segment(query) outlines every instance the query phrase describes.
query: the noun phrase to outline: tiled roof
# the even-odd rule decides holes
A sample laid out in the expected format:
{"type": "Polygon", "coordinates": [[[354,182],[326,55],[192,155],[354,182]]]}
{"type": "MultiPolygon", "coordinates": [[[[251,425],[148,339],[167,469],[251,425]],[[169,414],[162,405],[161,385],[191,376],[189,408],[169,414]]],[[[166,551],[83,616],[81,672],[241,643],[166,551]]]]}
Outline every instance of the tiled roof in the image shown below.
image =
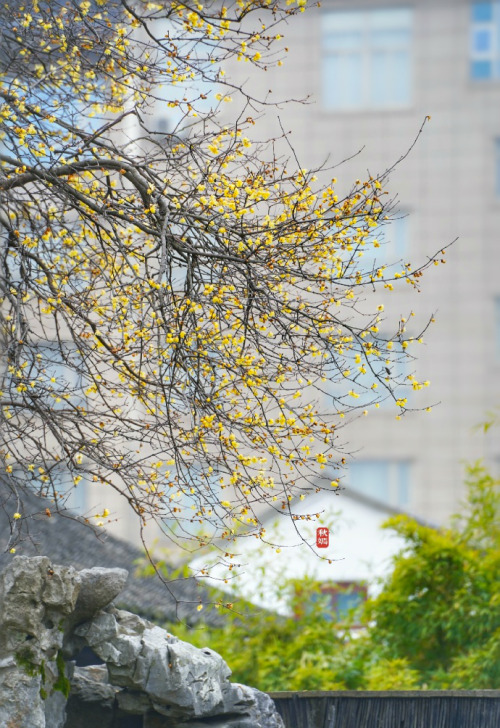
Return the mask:
{"type": "MultiPolygon", "coordinates": [[[[26,535],[15,553],[29,556],[40,555],[48,556],[55,563],[73,567],[78,570],[96,566],[125,568],[130,572],[126,587],[116,600],[116,605],[150,618],[173,623],[179,619],[191,623],[198,621],[200,613],[195,609],[200,600],[207,600],[206,591],[192,578],[182,578],[163,584],[158,577],[139,577],[134,575],[137,560],[145,557],[142,551],[126,542],[89,525],[75,517],[59,515],[47,516],[45,510],[51,503],[30,492],[23,492],[23,515],[29,514],[21,523],[26,535]]],[[[14,557],[6,551],[10,532],[8,515],[17,511],[17,501],[4,482],[0,481],[0,571],[14,557]]],[[[218,621],[216,612],[205,610],[200,614],[208,621],[218,621]]]]}

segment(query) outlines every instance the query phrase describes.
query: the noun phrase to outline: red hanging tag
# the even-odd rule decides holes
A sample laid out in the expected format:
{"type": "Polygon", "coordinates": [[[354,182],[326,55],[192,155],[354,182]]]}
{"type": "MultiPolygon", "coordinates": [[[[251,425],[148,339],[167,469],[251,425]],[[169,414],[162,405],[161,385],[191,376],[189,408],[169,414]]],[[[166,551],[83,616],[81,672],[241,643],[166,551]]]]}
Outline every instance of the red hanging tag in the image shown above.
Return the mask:
{"type": "Polygon", "coordinates": [[[325,527],[318,527],[316,531],[316,546],[319,548],[327,548],[329,545],[329,529],[325,527]]]}

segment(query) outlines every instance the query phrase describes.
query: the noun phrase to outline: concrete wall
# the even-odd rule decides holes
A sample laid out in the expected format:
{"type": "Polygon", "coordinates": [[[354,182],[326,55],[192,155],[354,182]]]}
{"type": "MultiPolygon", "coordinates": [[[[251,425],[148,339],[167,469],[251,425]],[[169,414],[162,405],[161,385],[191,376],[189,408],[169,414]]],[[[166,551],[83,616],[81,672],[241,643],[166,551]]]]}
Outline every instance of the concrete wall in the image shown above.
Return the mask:
{"type": "Polygon", "coordinates": [[[235,64],[231,74],[247,80],[247,88],[262,98],[271,88],[273,100],[308,99],[306,104],[285,103],[279,112],[270,111],[257,122],[255,135],[262,138],[280,134],[280,123],[288,131],[302,167],[313,168],[326,160],[335,165],[359,151],[356,156],[333,171],[346,191],[356,178],[382,172],[408,150],[426,115],[432,116],[411,154],[392,172],[389,190],[399,198],[401,209],[409,213],[410,244],[407,258],[415,265],[426,261],[426,256],[459,238],[447,255],[447,265],[432,269],[423,277],[420,294],[403,285],[386,300],[387,327],[400,316],[415,310],[415,328],[436,312],[436,322],[425,337],[425,344],[416,350],[416,377],[430,380],[432,386],[415,398],[415,408],[439,403],[430,413],[418,412],[396,421],[396,408],[385,408],[357,421],[345,431],[348,447],[360,459],[408,459],[411,463],[411,499],[405,507],[422,516],[440,522],[456,509],[463,494],[463,462],[482,458],[495,467],[500,459],[500,438],[494,433],[488,438],[472,430],[485,419],[486,412],[500,403],[500,331],[495,323],[494,300],[499,296],[500,196],[496,188],[495,145],[500,136],[500,80],[471,81],[469,67],[471,3],[465,0],[417,0],[408,4],[392,0],[323,1],[320,8],[312,7],[286,26],[282,45],[289,48],[283,67],[252,75],[247,64],[235,64]],[[402,6],[413,8],[410,104],[401,108],[328,111],[322,98],[322,16],[330,11],[402,6]]]}

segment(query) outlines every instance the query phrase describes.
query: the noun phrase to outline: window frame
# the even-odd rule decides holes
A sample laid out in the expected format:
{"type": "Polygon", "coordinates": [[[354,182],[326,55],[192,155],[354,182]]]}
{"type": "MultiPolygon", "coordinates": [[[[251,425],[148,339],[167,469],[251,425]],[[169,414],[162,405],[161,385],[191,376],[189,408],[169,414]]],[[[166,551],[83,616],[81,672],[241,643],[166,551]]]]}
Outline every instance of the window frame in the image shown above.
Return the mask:
{"type": "MultiPolygon", "coordinates": [[[[54,388],[53,401],[48,398],[50,384],[47,388],[47,392],[43,396],[47,397],[46,402],[50,402],[51,408],[58,411],[78,407],[87,407],[87,398],[85,390],[90,384],[82,368],[77,367],[76,361],[73,367],[69,360],[74,356],[80,356],[76,344],[71,340],[59,340],[38,342],[34,350],[36,359],[41,353],[41,361],[45,365],[40,370],[46,380],[52,373],[56,378],[56,387],[54,388]],[[62,390],[57,396],[62,381],[62,390]],[[69,396],[60,396],[65,394],[69,396]]],[[[47,387],[47,381],[43,382],[47,387]]]]}
{"type": "MultiPolygon", "coordinates": [[[[358,613],[363,604],[368,599],[368,587],[366,582],[358,580],[344,580],[338,581],[315,582],[313,585],[318,596],[322,596],[327,597],[328,601],[321,615],[325,621],[337,624],[341,624],[349,617],[349,613],[353,611],[358,613]],[[344,594],[354,594],[360,597],[358,603],[347,609],[339,610],[338,598],[344,594]]],[[[311,613],[314,608],[314,600],[312,602],[302,602],[301,597],[307,594],[309,590],[304,591],[299,582],[295,586],[295,598],[297,601],[297,605],[295,609],[295,619],[298,619],[311,613]]],[[[350,626],[355,628],[361,626],[359,620],[353,622],[350,626]]]]}
{"type": "Polygon", "coordinates": [[[383,266],[390,268],[399,264],[411,256],[413,219],[412,212],[405,208],[394,213],[390,220],[381,222],[378,227],[374,228],[367,241],[367,246],[360,261],[360,268],[371,268],[375,270],[383,266]],[[377,247],[373,246],[374,241],[377,241],[377,247]]]}
{"type": "Polygon", "coordinates": [[[491,0],[488,2],[480,2],[472,0],[470,8],[470,20],[469,43],[470,66],[469,69],[470,79],[475,83],[479,83],[500,81],[500,0],[491,0]],[[488,32],[491,42],[491,48],[483,51],[475,49],[475,42],[477,34],[482,32],[488,32]],[[491,7],[491,19],[485,20],[476,20],[474,17],[474,8],[480,5],[487,5],[491,7]],[[486,75],[475,75],[474,68],[480,69],[477,64],[490,64],[490,72],[486,75]]]}
{"type": "Polygon", "coordinates": [[[392,508],[408,509],[411,505],[412,497],[412,461],[407,458],[363,458],[351,462],[347,473],[347,487],[354,493],[383,503],[392,508]],[[387,486],[387,495],[382,494],[355,486],[352,481],[352,468],[361,465],[367,468],[375,466],[386,465],[388,469],[387,486]],[[401,481],[401,475],[404,471],[405,477],[401,481]]]}
{"type": "MultiPolygon", "coordinates": [[[[380,111],[410,108],[412,103],[414,27],[414,8],[409,4],[373,8],[360,8],[343,10],[337,9],[323,12],[321,18],[322,89],[321,94],[323,109],[329,112],[352,112],[369,110],[380,111]],[[377,104],[378,95],[374,101],[371,97],[375,54],[382,52],[390,57],[397,53],[406,52],[408,61],[407,96],[403,101],[398,101],[392,93],[390,100],[377,104]],[[345,58],[358,55],[360,59],[359,79],[361,83],[361,97],[359,103],[352,104],[341,102],[335,104],[335,96],[327,92],[332,83],[328,81],[327,60],[335,57],[345,58]],[[333,49],[327,39],[334,34],[328,29],[329,19],[336,15],[353,16],[358,15],[361,21],[360,42],[356,48],[341,48],[333,49]],[[394,46],[377,44],[376,35],[376,18],[380,13],[405,11],[409,14],[407,24],[401,21],[398,27],[384,29],[389,31],[394,30],[408,30],[408,40],[394,46]]],[[[391,67],[395,69],[399,64],[393,63],[391,67]]]]}
{"type": "Polygon", "coordinates": [[[68,511],[77,516],[85,518],[90,508],[90,489],[91,481],[84,464],[78,470],[72,471],[61,462],[52,461],[48,463],[37,462],[28,468],[15,468],[14,477],[21,478],[29,490],[38,497],[44,497],[51,500],[56,493],[58,497],[57,503],[61,510],[68,511]],[[78,474],[80,481],[75,484],[74,479],[78,474]]]}
{"type": "Polygon", "coordinates": [[[210,475],[203,475],[199,467],[195,463],[188,469],[193,472],[193,476],[201,479],[198,487],[194,493],[189,492],[193,486],[194,479],[181,483],[175,466],[165,466],[169,471],[169,475],[161,474],[168,481],[176,484],[164,491],[162,499],[171,513],[162,517],[163,523],[170,533],[175,533],[176,537],[189,541],[196,538],[196,534],[202,532],[208,535],[213,535],[216,530],[214,523],[215,514],[221,506],[222,494],[221,476],[218,472],[214,472],[210,475]],[[204,507],[207,511],[202,517],[195,514],[204,507]]]}

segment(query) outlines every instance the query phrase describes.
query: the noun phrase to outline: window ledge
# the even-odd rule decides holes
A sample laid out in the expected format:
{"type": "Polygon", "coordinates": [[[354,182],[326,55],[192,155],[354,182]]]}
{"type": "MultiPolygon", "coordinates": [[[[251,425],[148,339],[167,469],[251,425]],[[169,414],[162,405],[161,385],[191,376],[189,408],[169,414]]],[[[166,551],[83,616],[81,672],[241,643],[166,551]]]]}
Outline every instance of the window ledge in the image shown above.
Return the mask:
{"type": "Polygon", "coordinates": [[[372,121],[374,115],[378,114],[381,116],[385,116],[389,114],[411,114],[417,112],[415,105],[405,106],[375,107],[343,108],[336,109],[332,108],[328,108],[322,105],[318,105],[318,111],[321,116],[345,116],[349,115],[354,116],[358,116],[364,114],[370,114],[370,121],[372,121]]]}

